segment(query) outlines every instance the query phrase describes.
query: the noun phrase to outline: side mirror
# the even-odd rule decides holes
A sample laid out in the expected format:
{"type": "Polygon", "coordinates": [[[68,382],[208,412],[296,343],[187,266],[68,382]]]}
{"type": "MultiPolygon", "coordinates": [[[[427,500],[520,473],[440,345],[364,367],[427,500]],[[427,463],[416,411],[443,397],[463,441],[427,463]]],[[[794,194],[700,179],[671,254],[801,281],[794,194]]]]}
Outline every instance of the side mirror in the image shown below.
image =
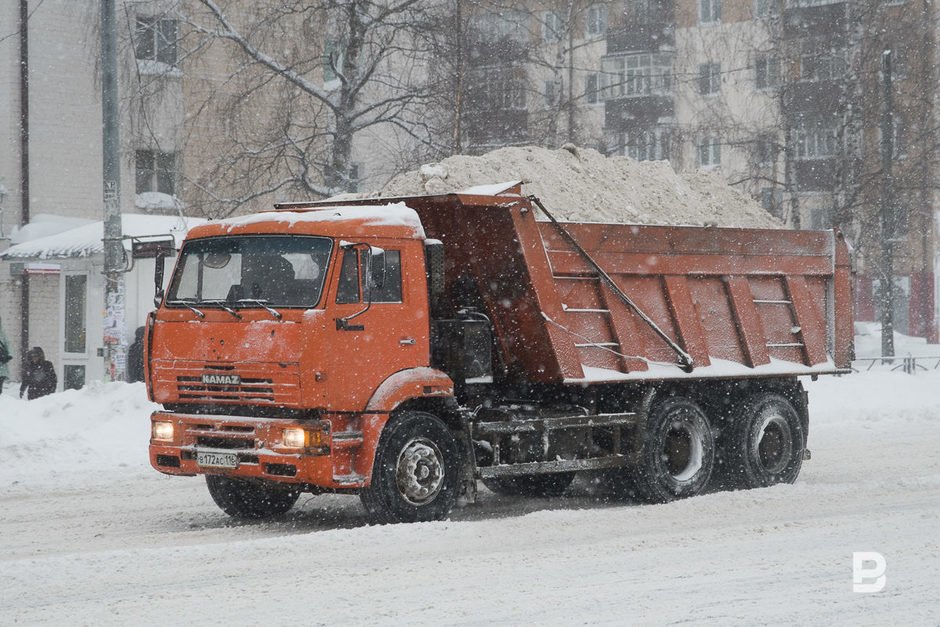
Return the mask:
{"type": "Polygon", "coordinates": [[[174,257],[176,253],[174,236],[170,235],[147,239],[131,238],[132,260],[153,258],[155,263],[154,279],[155,285],[154,305],[157,309],[162,302],[164,295],[163,284],[165,259],[174,257]]]}

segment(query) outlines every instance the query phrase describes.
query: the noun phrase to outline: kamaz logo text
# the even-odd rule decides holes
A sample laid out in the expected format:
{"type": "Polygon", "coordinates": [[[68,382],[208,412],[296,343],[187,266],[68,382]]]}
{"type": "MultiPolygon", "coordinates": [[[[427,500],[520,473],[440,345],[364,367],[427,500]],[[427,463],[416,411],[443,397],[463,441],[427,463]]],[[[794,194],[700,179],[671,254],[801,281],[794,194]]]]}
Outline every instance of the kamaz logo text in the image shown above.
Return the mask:
{"type": "Polygon", "coordinates": [[[239,375],[208,374],[203,374],[201,379],[204,384],[217,385],[236,385],[242,383],[239,375]]]}

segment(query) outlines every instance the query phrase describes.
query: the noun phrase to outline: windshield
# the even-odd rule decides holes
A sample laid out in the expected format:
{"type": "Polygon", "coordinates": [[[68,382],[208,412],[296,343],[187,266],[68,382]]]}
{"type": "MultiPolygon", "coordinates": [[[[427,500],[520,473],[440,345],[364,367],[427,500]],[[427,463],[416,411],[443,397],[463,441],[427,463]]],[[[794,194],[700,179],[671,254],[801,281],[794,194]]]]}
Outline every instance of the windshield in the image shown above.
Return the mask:
{"type": "Polygon", "coordinates": [[[314,307],[319,301],[332,246],[332,240],[320,237],[292,236],[234,236],[193,240],[184,246],[168,292],[167,301],[168,306],[182,306],[196,304],[236,307],[314,307]]]}

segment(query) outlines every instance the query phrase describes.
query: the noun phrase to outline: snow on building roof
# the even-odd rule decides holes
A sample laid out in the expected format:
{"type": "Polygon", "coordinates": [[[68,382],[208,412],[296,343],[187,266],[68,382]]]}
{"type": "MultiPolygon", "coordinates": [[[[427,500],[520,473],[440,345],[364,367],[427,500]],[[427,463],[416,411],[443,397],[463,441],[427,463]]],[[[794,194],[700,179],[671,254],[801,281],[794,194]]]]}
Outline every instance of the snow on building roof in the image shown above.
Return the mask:
{"type": "MultiPolygon", "coordinates": [[[[89,256],[94,254],[103,253],[103,221],[97,221],[60,232],[27,240],[12,246],[0,255],[4,259],[19,258],[36,258],[40,259],[89,256]]],[[[141,237],[172,234],[178,248],[189,228],[207,221],[199,218],[183,218],[176,216],[164,216],[126,214],[122,216],[122,228],[125,236],[141,237]]],[[[124,240],[124,248],[129,251],[131,246],[130,240],[124,240]]]]}
{"type": "Polygon", "coordinates": [[[11,238],[11,244],[15,245],[64,232],[68,230],[94,223],[94,220],[71,217],[46,213],[34,215],[29,223],[15,230],[11,238]]]}

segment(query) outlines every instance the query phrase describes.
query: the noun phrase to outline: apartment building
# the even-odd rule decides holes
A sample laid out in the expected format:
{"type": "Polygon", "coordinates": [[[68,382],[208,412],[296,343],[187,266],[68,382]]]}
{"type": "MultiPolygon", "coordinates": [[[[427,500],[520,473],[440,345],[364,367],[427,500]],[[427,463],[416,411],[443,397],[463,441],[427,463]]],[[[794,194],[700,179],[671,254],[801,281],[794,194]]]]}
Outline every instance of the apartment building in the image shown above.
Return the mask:
{"type": "Polygon", "coordinates": [[[550,5],[483,5],[473,17],[464,131],[466,151],[479,152],[503,145],[535,143],[551,146],[570,141],[638,159],[667,159],[679,170],[711,170],[760,201],[766,209],[796,228],[840,228],[853,243],[858,263],[858,318],[877,320],[885,238],[891,242],[896,291],[895,321],[898,331],[937,339],[935,186],[937,137],[934,101],[937,93],[936,18],[932,4],[908,0],[630,0],[550,5]],[[891,50],[894,61],[893,151],[890,190],[882,185],[883,76],[880,65],[884,50],[891,50]]]}

